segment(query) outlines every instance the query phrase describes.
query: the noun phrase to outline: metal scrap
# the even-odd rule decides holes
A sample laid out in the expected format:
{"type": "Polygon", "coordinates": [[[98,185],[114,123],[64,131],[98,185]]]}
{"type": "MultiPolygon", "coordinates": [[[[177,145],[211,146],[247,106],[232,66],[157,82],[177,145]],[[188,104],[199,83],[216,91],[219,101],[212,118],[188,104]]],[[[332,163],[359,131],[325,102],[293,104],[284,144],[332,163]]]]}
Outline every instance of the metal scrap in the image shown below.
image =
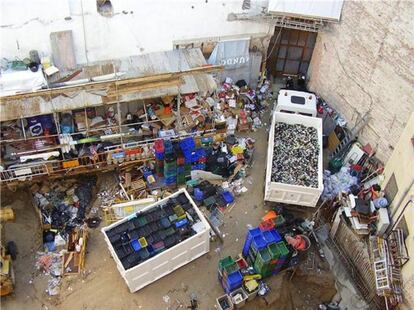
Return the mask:
{"type": "Polygon", "coordinates": [[[318,170],[319,144],[317,132],[315,128],[297,124],[276,123],[275,126],[274,153],[271,180],[274,182],[311,187],[318,187],[318,170]]]}

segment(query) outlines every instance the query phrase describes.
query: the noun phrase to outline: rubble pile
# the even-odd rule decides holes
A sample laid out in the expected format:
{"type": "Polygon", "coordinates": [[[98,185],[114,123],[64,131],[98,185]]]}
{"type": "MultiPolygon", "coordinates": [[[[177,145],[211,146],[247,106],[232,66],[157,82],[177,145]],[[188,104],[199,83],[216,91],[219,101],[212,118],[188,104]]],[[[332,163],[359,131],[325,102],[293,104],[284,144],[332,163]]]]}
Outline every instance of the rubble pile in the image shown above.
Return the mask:
{"type": "Polygon", "coordinates": [[[96,183],[96,177],[85,177],[78,180],[66,180],[54,182],[53,185],[46,182],[39,184],[34,184],[31,188],[35,203],[41,212],[43,225],[50,226],[51,229],[56,230],[65,239],[75,227],[82,225],[85,217],[85,213],[92,200],[92,190],[96,183]]]}
{"type": "Polygon", "coordinates": [[[297,124],[275,123],[274,151],[271,181],[275,182],[318,188],[318,168],[319,146],[317,131],[315,128],[297,124]]]}

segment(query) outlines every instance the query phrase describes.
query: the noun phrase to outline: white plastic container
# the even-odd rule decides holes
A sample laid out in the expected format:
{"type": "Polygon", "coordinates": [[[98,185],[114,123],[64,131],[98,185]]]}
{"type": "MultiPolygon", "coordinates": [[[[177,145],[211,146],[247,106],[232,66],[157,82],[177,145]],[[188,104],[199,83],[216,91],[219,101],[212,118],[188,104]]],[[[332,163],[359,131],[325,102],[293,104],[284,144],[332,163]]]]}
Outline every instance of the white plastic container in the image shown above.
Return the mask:
{"type": "Polygon", "coordinates": [[[209,242],[210,226],[188,193],[185,189],[181,189],[168,197],[161,200],[142,209],[141,212],[148,210],[166,202],[172,197],[176,197],[182,193],[184,193],[195,210],[200,220],[196,225],[196,234],[168,249],[141,263],[136,266],[126,270],[117,255],[106,233],[106,232],[132,218],[135,214],[101,229],[109,250],[114,260],[121,275],[124,279],[131,293],[137,291],[201,256],[209,251],[209,242]]]}
{"type": "Polygon", "coordinates": [[[230,296],[226,294],[226,295],[221,296],[216,299],[217,307],[218,310],[229,310],[234,309],[234,304],[233,306],[232,300],[230,296]],[[219,302],[223,300],[225,300],[227,302],[228,306],[223,308],[219,302]]]}
{"type": "Polygon", "coordinates": [[[322,128],[322,120],[318,118],[286,113],[274,112],[272,117],[272,121],[269,133],[266,174],[265,191],[264,200],[266,201],[283,203],[311,207],[315,207],[323,190],[323,171],[322,128]],[[274,130],[276,122],[281,122],[289,124],[300,124],[313,127],[317,129],[319,145],[318,174],[318,186],[317,188],[273,182],[271,181],[274,147],[274,130]]]}
{"type": "Polygon", "coordinates": [[[240,288],[230,293],[231,298],[234,306],[238,309],[242,308],[245,304],[248,297],[246,292],[241,288],[240,288]]]}

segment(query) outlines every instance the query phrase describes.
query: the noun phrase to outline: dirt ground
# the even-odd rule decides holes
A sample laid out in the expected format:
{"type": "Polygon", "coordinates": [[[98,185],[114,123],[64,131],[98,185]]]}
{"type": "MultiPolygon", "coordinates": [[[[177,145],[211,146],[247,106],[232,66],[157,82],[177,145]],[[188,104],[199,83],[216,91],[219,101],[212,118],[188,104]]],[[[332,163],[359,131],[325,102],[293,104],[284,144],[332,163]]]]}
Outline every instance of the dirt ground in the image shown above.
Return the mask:
{"type": "MultiPolygon", "coordinates": [[[[91,230],[86,261],[86,271],[84,276],[69,276],[64,278],[60,294],[57,298],[48,296],[45,290],[47,286],[46,277],[35,270],[35,252],[39,248],[40,238],[37,215],[30,203],[30,196],[27,190],[20,190],[15,193],[3,193],[2,201],[13,208],[16,214],[16,221],[5,225],[5,240],[15,240],[19,249],[18,258],[15,262],[16,281],[16,289],[13,295],[2,299],[2,310],[23,309],[59,309],[63,310],[82,309],[186,309],[190,304],[190,295],[195,294],[199,302],[199,309],[216,309],[215,300],[224,293],[217,279],[217,265],[220,258],[229,255],[234,256],[241,252],[248,225],[256,226],[265,212],[263,201],[267,139],[266,127],[248,135],[257,140],[254,165],[245,183],[248,191],[236,199],[236,205],[225,218],[225,224],[222,230],[225,236],[223,245],[216,241],[211,243],[209,253],[139,291],[131,294],[119,273],[113,260],[109,254],[100,229],[91,230]]],[[[272,290],[264,299],[258,298],[246,304],[245,309],[317,309],[317,305],[323,301],[329,301],[336,292],[333,277],[326,263],[321,261],[316,253],[310,256],[315,260],[304,258],[293,276],[290,271],[270,278],[268,282],[272,290]]]]}

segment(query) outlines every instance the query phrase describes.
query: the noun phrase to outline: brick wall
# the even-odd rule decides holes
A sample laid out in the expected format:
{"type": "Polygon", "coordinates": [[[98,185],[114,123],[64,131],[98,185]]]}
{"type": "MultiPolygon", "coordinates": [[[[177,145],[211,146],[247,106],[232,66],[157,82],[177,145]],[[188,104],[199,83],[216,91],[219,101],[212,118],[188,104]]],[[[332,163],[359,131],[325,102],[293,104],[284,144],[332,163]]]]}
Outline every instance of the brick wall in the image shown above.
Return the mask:
{"type": "Polygon", "coordinates": [[[389,158],[410,115],[414,108],[414,7],[411,1],[370,2],[366,1],[345,1],[342,13],[341,23],[327,26],[318,36],[309,71],[310,76],[309,88],[319,94],[330,104],[334,107],[347,119],[351,126],[365,113],[370,112],[371,118],[368,124],[361,132],[360,139],[363,143],[369,143],[377,149],[377,155],[384,163],[389,158]]]}

